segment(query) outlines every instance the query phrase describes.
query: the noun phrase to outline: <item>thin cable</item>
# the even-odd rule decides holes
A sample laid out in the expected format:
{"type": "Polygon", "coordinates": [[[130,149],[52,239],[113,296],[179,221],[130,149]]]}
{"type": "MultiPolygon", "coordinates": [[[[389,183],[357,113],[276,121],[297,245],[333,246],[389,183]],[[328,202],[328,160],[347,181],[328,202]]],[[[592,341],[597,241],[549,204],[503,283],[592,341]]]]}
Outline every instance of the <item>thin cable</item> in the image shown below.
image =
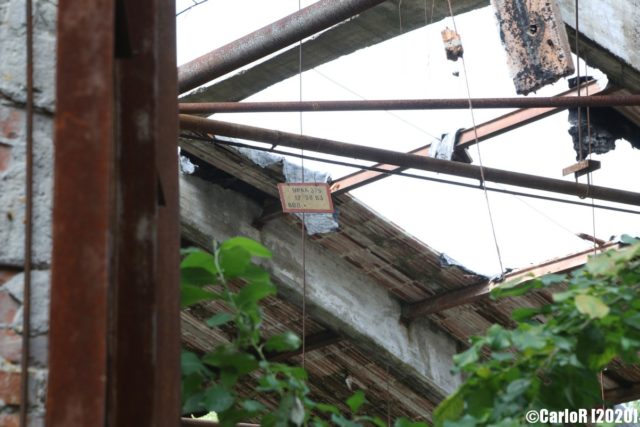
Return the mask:
{"type": "MultiPolygon", "coordinates": [[[[595,238],[597,237],[596,230],[596,216],[594,203],[595,203],[593,196],[591,199],[592,209],[592,234],[594,238],[593,246],[594,254],[598,254],[597,253],[598,246],[595,238]]],[[[586,112],[588,140],[588,155],[590,161],[592,158],[592,136],[590,122],[590,109],[591,108],[587,107],[586,112]]],[[[593,176],[591,171],[587,175],[587,183],[590,189],[593,184],[593,176]]],[[[587,76],[589,75],[588,66],[585,62],[585,73],[587,76]]],[[[587,85],[586,91],[586,95],[589,96],[589,89],[587,85]]]]}
{"type": "MultiPolygon", "coordinates": [[[[303,283],[302,308],[302,368],[306,368],[306,305],[307,293],[306,270],[306,227],[305,222],[306,216],[304,212],[302,214],[301,239],[302,249],[302,279],[303,283]]],[[[302,40],[299,40],[299,100],[301,103],[303,98],[302,65],[302,60],[303,56],[302,47],[302,40]]],[[[300,149],[302,183],[305,183],[304,148],[300,149]]],[[[299,127],[300,135],[303,135],[303,112],[299,111],[299,127]]],[[[298,0],[298,10],[301,11],[301,0],[298,0]]]]}
{"type": "MultiPolygon", "coordinates": [[[[432,141],[438,140],[439,142],[440,139],[419,126],[405,119],[401,116],[393,112],[394,111],[384,110],[384,114],[385,113],[393,117],[402,122],[432,138],[432,141]]],[[[368,99],[360,94],[318,70],[314,68],[313,70],[323,78],[359,98],[366,101],[368,99]]]]}
{"type": "Polygon", "coordinates": [[[23,314],[22,337],[21,370],[21,392],[20,425],[26,427],[28,423],[28,417],[29,395],[28,390],[30,345],[29,341],[31,328],[30,324],[32,252],[33,222],[33,120],[34,110],[33,73],[33,7],[32,0],[26,0],[26,23],[27,27],[26,38],[26,86],[27,90],[26,111],[27,115],[26,120],[26,195],[25,218],[24,267],[23,314]]]}
{"type": "MultiPolygon", "coordinates": [[[[373,166],[368,166],[360,164],[312,156],[304,155],[305,159],[315,161],[331,164],[355,168],[361,170],[367,170],[381,173],[388,176],[395,175],[410,178],[451,185],[478,190],[483,188],[477,185],[461,182],[426,176],[400,171],[391,171],[373,166]]],[[[301,155],[297,153],[284,151],[226,140],[208,138],[187,134],[180,134],[181,138],[204,141],[219,145],[251,149],[268,152],[285,156],[300,157],[301,155]]],[[[531,198],[591,208],[592,204],[559,198],[485,186],[486,190],[497,193],[531,198]]],[[[630,214],[640,215],[640,211],[614,207],[615,206],[600,205],[596,204],[595,208],[630,214]]]]}
{"type": "Polygon", "coordinates": [[[391,427],[391,418],[390,397],[390,380],[389,365],[387,365],[386,368],[386,398],[387,420],[387,427],[391,427]]]}
{"type": "MultiPolygon", "coordinates": [[[[477,129],[473,107],[470,88],[464,56],[461,56],[462,63],[469,107],[474,133],[475,144],[480,169],[481,180],[481,184],[484,189],[485,186],[485,181],[484,172],[477,129]]],[[[504,274],[504,269],[496,232],[493,216],[488,195],[488,191],[485,190],[484,193],[490,224],[495,247],[498,259],[501,274],[504,274]]],[[[455,32],[459,34],[456,24],[452,8],[451,0],[447,0],[450,14],[455,32]]]]}

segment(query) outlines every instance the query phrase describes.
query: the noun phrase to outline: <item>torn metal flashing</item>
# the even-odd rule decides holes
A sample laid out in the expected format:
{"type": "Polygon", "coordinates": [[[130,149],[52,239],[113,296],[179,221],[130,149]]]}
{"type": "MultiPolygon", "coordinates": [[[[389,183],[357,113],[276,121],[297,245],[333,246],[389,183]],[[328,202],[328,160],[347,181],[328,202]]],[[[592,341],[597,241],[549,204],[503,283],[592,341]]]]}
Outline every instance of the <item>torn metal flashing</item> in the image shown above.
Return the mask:
{"type": "Polygon", "coordinates": [[[527,94],[575,72],[567,35],[560,11],[554,0],[530,0],[526,1],[498,0],[491,0],[499,28],[501,40],[507,55],[509,68],[518,94],[527,94]]]}
{"type": "MultiPolygon", "coordinates": [[[[267,152],[240,147],[235,149],[254,163],[262,168],[266,168],[275,164],[281,164],[285,182],[296,183],[304,182],[307,183],[327,183],[331,180],[331,176],[326,172],[314,170],[289,161],[285,157],[267,152]]],[[[308,213],[304,214],[294,213],[304,223],[306,231],[310,235],[322,234],[334,232],[339,229],[339,224],[337,220],[338,215],[337,211],[332,214],[308,213]]]]}

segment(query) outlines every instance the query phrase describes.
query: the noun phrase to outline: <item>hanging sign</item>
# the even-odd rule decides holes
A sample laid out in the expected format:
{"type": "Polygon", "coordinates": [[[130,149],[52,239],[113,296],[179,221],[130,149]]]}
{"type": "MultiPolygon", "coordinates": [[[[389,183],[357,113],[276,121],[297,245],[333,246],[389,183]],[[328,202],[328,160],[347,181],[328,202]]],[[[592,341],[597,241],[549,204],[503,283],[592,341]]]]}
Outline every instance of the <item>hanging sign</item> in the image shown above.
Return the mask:
{"type": "Polygon", "coordinates": [[[333,213],[334,209],[329,185],[325,183],[280,183],[278,186],[283,212],[290,213],[333,213]]]}

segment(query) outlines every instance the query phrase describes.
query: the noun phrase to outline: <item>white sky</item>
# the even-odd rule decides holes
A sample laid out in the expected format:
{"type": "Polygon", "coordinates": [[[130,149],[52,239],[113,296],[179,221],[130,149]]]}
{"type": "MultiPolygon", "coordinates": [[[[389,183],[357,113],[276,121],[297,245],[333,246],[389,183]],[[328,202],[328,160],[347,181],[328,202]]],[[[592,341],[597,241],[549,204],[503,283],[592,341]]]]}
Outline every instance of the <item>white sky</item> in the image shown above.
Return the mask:
{"type": "MultiPolygon", "coordinates": [[[[453,63],[446,60],[440,32],[446,26],[452,27],[451,19],[447,19],[321,66],[302,74],[302,100],[437,98],[467,98],[462,62],[453,63]],[[459,78],[452,75],[454,68],[460,71],[459,78]]],[[[389,177],[352,192],[357,198],[431,247],[450,256],[472,270],[491,275],[500,271],[483,192],[403,177],[389,177]]],[[[517,268],[592,247],[590,243],[575,237],[575,233],[593,234],[594,222],[591,208],[490,193],[489,199],[504,267],[517,268]]],[[[401,151],[406,151],[424,145],[443,133],[473,125],[469,110],[427,111],[306,113],[301,116],[303,134],[401,151]]],[[[178,17],[178,64],[183,63],[298,10],[298,0],[210,0],[178,17]]],[[[561,169],[576,162],[568,132],[567,112],[562,112],[479,144],[483,165],[562,179],[561,169]]],[[[456,16],[456,25],[463,40],[471,97],[515,96],[491,7],[456,16]]],[[[593,158],[602,161],[602,168],[593,174],[593,184],[640,192],[640,153],[624,141],[618,141],[616,150],[593,158]]],[[[595,235],[606,240],[612,235],[629,234],[640,235],[640,216],[595,209],[595,235]]],[[[220,114],[217,119],[300,133],[299,113],[220,114]]],[[[271,87],[247,100],[299,100],[301,80],[296,76],[271,87]]],[[[334,180],[354,170],[340,166],[305,161],[305,167],[330,171],[334,180]]],[[[509,112],[508,110],[474,110],[476,124],[509,112]]],[[[540,90],[537,95],[550,96],[568,89],[566,79],[540,90]]],[[[191,4],[191,0],[177,0],[177,11],[191,4]]],[[[478,152],[475,146],[468,150],[478,166],[478,152]]],[[[440,178],[478,183],[440,174],[440,178]]],[[[599,81],[604,85],[607,81],[598,73],[599,81]]],[[[534,190],[511,187],[526,193],[534,190]]],[[[302,8],[314,2],[302,1],[302,8]]],[[[640,210],[631,206],[619,205],[624,208],[640,210]]],[[[566,196],[544,193],[556,197],[566,196]]]]}

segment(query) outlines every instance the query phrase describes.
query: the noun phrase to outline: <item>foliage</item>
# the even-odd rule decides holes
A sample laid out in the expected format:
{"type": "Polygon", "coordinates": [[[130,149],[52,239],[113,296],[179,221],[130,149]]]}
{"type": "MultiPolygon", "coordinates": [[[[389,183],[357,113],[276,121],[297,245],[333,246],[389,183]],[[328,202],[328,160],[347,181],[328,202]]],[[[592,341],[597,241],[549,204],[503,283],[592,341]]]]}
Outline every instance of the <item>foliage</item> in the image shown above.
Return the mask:
{"type": "Polygon", "coordinates": [[[627,237],[625,241],[631,245],[619,250],[611,250],[591,258],[585,266],[568,275],[550,275],[521,284],[507,283],[492,291],[494,297],[518,296],[534,289],[544,289],[553,285],[566,284],[565,288],[553,295],[553,303],[537,308],[519,308],[512,313],[517,326],[510,330],[498,325],[491,326],[485,336],[472,338],[470,349],[454,357],[456,371],[465,375],[466,380],[456,392],[441,403],[434,413],[435,427],[490,426],[513,426],[528,425],[523,416],[529,411],[545,408],[549,410],[591,408],[602,404],[598,374],[616,357],[624,363],[637,363],[640,346],[640,300],[638,296],[640,285],[640,243],[627,237]]]}
{"type": "MultiPolygon", "coordinates": [[[[260,333],[263,318],[260,301],[276,292],[268,273],[252,261],[253,257],[264,258],[272,257],[270,251],[255,241],[242,237],[235,237],[217,246],[212,254],[195,249],[186,249],[181,265],[181,305],[186,307],[206,301],[219,300],[226,304],[228,311],[215,314],[206,323],[211,327],[226,327],[235,334],[232,340],[203,355],[187,351],[181,353],[183,414],[216,411],[222,427],[253,419],[260,419],[263,426],[280,426],[312,424],[316,427],[335,425],[343,427],[354,427],[365,424],[387,427],[380,419],[360,414],[366,399],[362,391],[358,391],[345,402],[351,413],[345,416],[336,406],[310,400],[306,371],[300,367],[270,362],[264,353],[296,350],[300,345],[300,339],[289,331],[264,340],[260,333]],[[249,384],[255,384],[253,397],[241,397],[237,390],[238,383],[243,380],[249,384]],[[268,409],[259,400],[258,395],[277,402],[277,409],[268,409]],[[229,280],[239,280],[245,283],[238,291],[233,291],[229,285],[229,280]]],[[[425,423],[413,423],[405,419],[398,419],[395,427],[426,427],[425,423]]]]}

